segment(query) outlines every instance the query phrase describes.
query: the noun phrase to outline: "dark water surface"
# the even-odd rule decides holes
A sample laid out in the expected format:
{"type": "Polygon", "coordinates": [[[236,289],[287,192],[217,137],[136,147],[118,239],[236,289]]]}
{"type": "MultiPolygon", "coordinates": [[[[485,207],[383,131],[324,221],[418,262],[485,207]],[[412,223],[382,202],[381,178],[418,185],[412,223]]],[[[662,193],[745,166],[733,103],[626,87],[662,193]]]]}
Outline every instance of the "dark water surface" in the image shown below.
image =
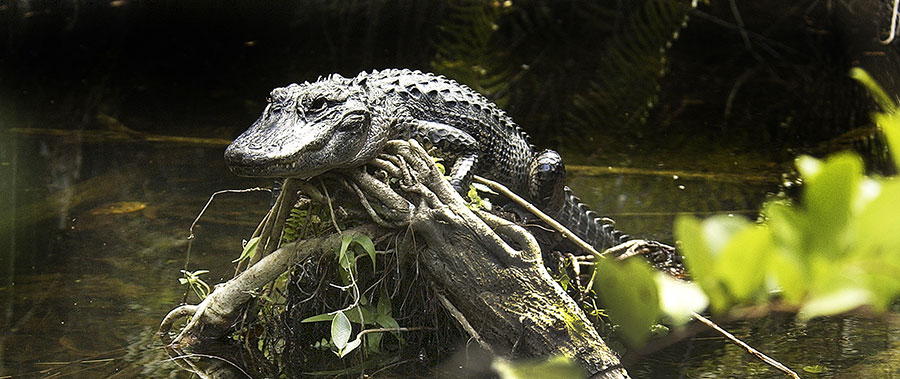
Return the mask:
{"type": "MultiPolygon", "coordinates": [[[[271,88],[333,72],[349,75],[374,68],[407,67],[439,71],[470,84],[498,102],[533,136],[535,145],[561,150],[569,166],[569,185],[594,208],[631,234],[672,242],[672,221],[680,212],[704,216],[719,212],[752,217],[765,198],[786,190],[793,157],[800,152],[821,153],[837,149],[829,141],[847,131],[865,127],[867,110],[856,97],[818,99],[818,87],[796,86],[826,71],[805,61],[788,64],[766,54],[764,66],[746,51],[739,35],[711,20],[731,20],[729,7],[704,7],[671,52],[668,79],[650,84],[655,89],[644,124],[635,121],[628,104],[607,113],[587,113],[573,104],[588,98],[596,109],[607,109],[606,98],[592,93],[585,78],[614,78],[600,57],[584,53],[597,35],[609,37],[622,30],[587,16],[606,14],[583,2],[489,4],[487,9],[504,9],[489,19],[449,2],[353,2],[344,8],[317,2],[274,2],[265,6],[130,2],[78,3],[76,8],[25,3],[0,6],[6,40],[0,75],[0,320],[0,377],[189,377],[169,360],[154,332],[164,315],[184,300],[186,288],[177,282],[182,270],[211,270],[203,277],[210,285],[229,279],[243,239],[250,235],[269,202],[268,193],[230,194],[218,196],[195,229],[191,255],[187,258],[189,227],[213,191],[269,184],[236,177],[226,169],[222,157],[225,145],[257,117],[271,88]],[[448,41],[447,31],[459,34],[485,26],[498,33],[480,53],[466,37],[448,41]],[[734,95],[735,82],[748,71],[747,90],[734,95]],[[484,70],[496,70],[501,86],[477,75],[484,70]],[[823,120],[856,120],[837,126],[814,122],[823,120]]],[[[899,377],[900,323],[894,314],[877,320],[854,316],[818,319],[799,325],[788,315],[775,315],[726,325],[737,336],[799,372],[804,366],[823,365],[826,371],[808,377],[899,377]]],[[[633,377],[782,377],[719,336],[703,330],[670,346],[639,356],[627,356],[626,364],[633,377]]],[[[777,40],[783,29],[760,27],[758,44],[779,49],[796,41],[777,40]]],[[[767,25],[770,14],[747,13],[747,25],[767,25]]],[[[829,70],[846,73],[846,59],[828,59],[829,70]]],[[[817,10],[817,2],[808,1],[795,8],[817,10]]],[[[638,92],[639,83],[627,84],[623,93],[638,92]]],[[[840,93],[841,79],[826,94],[840,93]]],[[[790,19],[775,26],[794,25],[790,19]]]]}

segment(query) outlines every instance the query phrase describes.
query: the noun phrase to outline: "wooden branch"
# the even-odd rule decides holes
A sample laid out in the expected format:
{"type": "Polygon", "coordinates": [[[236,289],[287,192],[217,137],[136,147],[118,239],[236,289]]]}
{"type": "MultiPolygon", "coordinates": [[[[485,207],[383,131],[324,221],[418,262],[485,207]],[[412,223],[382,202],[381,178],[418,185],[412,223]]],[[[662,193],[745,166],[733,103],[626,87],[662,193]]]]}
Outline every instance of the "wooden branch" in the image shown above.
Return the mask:
{"type": "Polygon", "coordinates": [[[743,348],[749,353],[759,359],[763,362],[783,372],[789,376],[796,379],[800,379],[798,374],[782,364],[745,343],[707,318],[695,312],[692,312],[692,316],[697,320],[719,333],[734,343],[743,348]]]}

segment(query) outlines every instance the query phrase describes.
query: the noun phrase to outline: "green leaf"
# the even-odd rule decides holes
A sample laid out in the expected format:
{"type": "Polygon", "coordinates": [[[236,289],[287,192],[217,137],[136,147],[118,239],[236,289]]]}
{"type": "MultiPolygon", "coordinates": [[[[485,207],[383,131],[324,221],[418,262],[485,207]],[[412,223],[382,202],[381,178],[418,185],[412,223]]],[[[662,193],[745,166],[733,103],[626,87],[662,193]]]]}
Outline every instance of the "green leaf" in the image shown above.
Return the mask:
{"type": "Polygon", "coordinates": [[[749,227],[752,224],[747,220],[741,217],[726,215],[717,215],[704,220],[701,224],[702,235],[707,247],[714,257],[721,259],[720,255],[735,235],[749,227]]]}
{"type": "Polygon", "coordinates": [[[379,298],[376,310],[376,314],[390,316],[392,315],[392,305],[389,296],[386,291],[382,291],[382,292],[379,298]]]}
{"type": "Polygon", "coordinates": [[[900,216],[900,181],[895,179],[881,183],[878,194],[859,211],[859,223],[858,230],[857,247],[865,251],[894,252],[893,257],[898,259],[897,255],[900,250],[900,227],[897,222],[900,216]]]}
{"type": "Polygon", "coordinates": [[[244,246],[240,257],[232,261],[232,263],[237,263],[253,257],[255,255],[259,240],[259,237],[254,237],[249,240],[244,246]]]}
{"type": "Polygon", "coordinates": [[[875,116],[875,120],[884,135],[896,169],[900,169],[900,113],[895,112],[888,114],[880,114],[875,116]]]}
{"type": "Polygon", "coordinates": [[[722,250],[717,259],[716,266],[716,275],[726,285],[734,299],[738,302],[749,300],[753,296],[765,290],[764,283],[767,269],[768,257],[772,245],[769,230],[763,227],[748,224],[744,229],[734,233],[722,250]]]}
{"type": "Polygon", "coordinates": [[[870,292],[866,289],[845,287],[833,292],[822,295],[815,296],[806,301],[799,311],[797,316],[801,320],[808,320],[814,317],[832,315],[837,314],[851,310],[870,302],[871,296],[870,292]]]}
{"type": "Polygon", "coordinates": [[[379,352],[382,339],[383,339],[383,333],[366,333],[367,350],[370,352],[375,352],[375,353],[379,352]]]}
{"type": "MultiPolygon", "coordinates": [[[[393,317],[386,315],[381,314],[376,317],[375,322],[377,325],[383,328],[390,328],[395,329],[399,328],[399,324],[393,317]]],[[[399,331],[395,331],[394,333],[399,333],[399,331]]]]}
{"type": "Polygon", "coordinates": [[[713,257],[706,244],[701,233],[700,222],[697,218],[687,215],[679,215],[676,219],[674,228],[676,238],[680,242],[687,267],[694,276],[700,278],[710,276],[714,270],[713,257]]]}
{"type": "Polygon", "coordinates": [[[847,227],[850,219],[854,196],[862,179],[862,162],[857,156],[847,153],[842,153],[831,157],[825,161],[819,173],[812,178],[804,178],[806,184],[804,190],[803,205],[809,220],[809,227],[806,233],[809,237],[808,243],[811,251],[819,251],[832,258],[836,258],[845,253],[848,243],[847,227]]]}
{"type": "Polygon", "coordinates": [[[855,67],[850,69],[850,77],[858,81],[866,87],[873,98],[886,113],[892,113],[897,111],[897,106],[891,98],[866,71],[857,67],[855,67]]]}
{"type": "Polygon", "coordinates": [[[682,216],[676,219],[675,229],[676,235],[682,246],[682,252],[685,256],[685,262],[688,269],[707,295],[714,311],[724,311],[732,302],[721,280],[721,272],[717,269],[720,253],[732,236],[739,231],[753,225],[743,218],[718,215],[707,219],[701,222],[690,216],[682,216]]]}
{"type": "Polygon", "coordinates": [[[795,164],[802,178],[806,181],[815,180],[815,179],[821,171],[822,166],[822,162],[814,157],[804,155],[796,158],[795,160],[795,164]]]}
{"type": "Polygon", "coordinates": [[[363,235],[357,235],[353,237],[353,241],[362,247],[364,251],[368,254],[372,262],[373,270],[377,269],[376,268],[376,252],[374,244],[370,237],[363,235]]]}
{"type": "Polygon", "coordinates": [[[352,260],[348,253],[348,248],[353,240],[353,236],[345,232],[341,237],[342,240],[340,249],[338,255],[338,261],[341,268],[348,271],[350,270],[352,260]]]}
{"type": "Polygon", "coordinates": [[[698,285],[692,282],[687,282],[675,279],[670,276],[663,273],[656,273],[655,278],[659,293],[660,303],[660,310],[673,321],[676,326],[680,326],[690,321],[693,316],[692,312],[702,312],[709,305],[709,300],[698,285]]]}
{"type": "Polygon", "coordinates": [[[804,244],[804,231],[808,229],[806,220],[800,212],[790,206],[790,204],[783,201],[773,201],[765,205],[763,212],[766,219],[766,225],[770,228],[773,243],[787,251],[793,252],[798,255],[806,255],[806,247],[804,244]]]}
{"type": "Polygon", "coordinates": [[[338,312],[332,321],[331,330],[331,341],[338,350],[341,353],[350,339],[352,330],[352,326],[349,320],[343,312],[338,312]]]}
{"type": "Polygon", "coordinates": [[[309,317],[302,320],[301,319],[301,323],[319,322],[326,321],[332,321],[335,317],[335,315],[326,313],[325,314],[321,314],[309,317]]]}
{"type": "Polygon", "coordinates": [[[598,294],[608,310],[612,321],[621,326],[622,334],[626,342],[634,346],[643,343],[649,334],[650,328],[655,322],[659,313],[659,306],[660,302],[656,283],[651,269],[644,261],[633,259],[620,262],[602,258],[596,260],[598,274],[595,282],[594,289],[598,294]]]}
{"type": "Polygon", "coordinates": [[[374,317],[371,310],[373,308],[370,306],[358,306],[346,311],[346,315],[351,322],[361,324],[371,324],[374,317]],[[362,314],[362,319],[360,319],[360,314],[362,314]]]}
{"type": "Polygon", "coordinates": [[[810,279],[805,268],[805,264],[800,260],[798,254],[779,248],[775,248],[769,258],[769,269],[786,301],[793,304],[799,304],[803,299],[808,291],[810,279]]]}

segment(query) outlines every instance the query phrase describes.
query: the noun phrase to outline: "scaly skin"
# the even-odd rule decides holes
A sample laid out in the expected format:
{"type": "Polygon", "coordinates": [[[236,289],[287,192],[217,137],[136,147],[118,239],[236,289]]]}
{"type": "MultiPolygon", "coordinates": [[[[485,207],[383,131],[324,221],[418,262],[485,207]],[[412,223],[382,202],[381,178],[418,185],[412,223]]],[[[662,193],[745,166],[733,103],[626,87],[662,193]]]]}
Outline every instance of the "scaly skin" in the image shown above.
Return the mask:
{"type": "Polygon", "coordinates": [[[257,121],[226,149],[225,156],[230,169],[236,174],[244,176],[282,178],[287,177],[308,178],[331,169],[359,166],[378,155],[388,140],[415,138],[427,148],[435,148],[439,155],[453,162],[450,172],[451,184],[460,191],[467,187],[473,173],[502,183],[530,200],[599,250],[619,244],[627,239],[608,222],[591,211],[564,186],[565,172],[560,156],[552,150],[536,151],[528,141],[528,136],[497,106],[470,88],[445,77],[416,71],[391,69],[358,74],[354,79],[333,75],[311,83],[293,84],[272,91],[266,109],[257,121]]]}

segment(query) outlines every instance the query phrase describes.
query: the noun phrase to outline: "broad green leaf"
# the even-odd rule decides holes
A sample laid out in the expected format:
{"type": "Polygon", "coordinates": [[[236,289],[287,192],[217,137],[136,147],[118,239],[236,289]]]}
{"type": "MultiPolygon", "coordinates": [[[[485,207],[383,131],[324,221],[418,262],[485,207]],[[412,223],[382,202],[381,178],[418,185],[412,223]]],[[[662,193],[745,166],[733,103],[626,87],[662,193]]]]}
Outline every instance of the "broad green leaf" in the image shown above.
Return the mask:
{"type": "Polygon", "coordinates": [[[755,295],[765,290],[764,283],[768,262],[768,256],[772,246],[770,234],[768,229],[760,226],[749,225],[742,230],[733,234],[717,258],[716,267],[716,275],[726,285],[734,299],[738,302],[749,300],[755,295]]]}
{"type": "Polygon", "coordinates": [[[392,315],[392,305],[389,297],[386,291],[382,291],[382,292],[379,298],[376,310],[376,314],[390,316],[392,315]]]}
{"type": "Polygon", "coordinates": [[[809,287],[809,278],[803,262],[799,258],[798,254],[776,247],[770,255],[768,267],[778,287],[786,300],[793,304],[799,304],[805,296],[809,287]]]}
{"type": "Polygon", "coordinates": [[[345,312],[347,317],[351,322],[361,324],[372,324],[374,317],[372,314],[372,306],[358,306],[345,312]],[[362,314],[362,319],[360,319],[360,314],[362,314]]]}
{"type": "Polygon", "coordinates": [[[376,252],[374,244],[370,237],[363,235],[357,235],[353,237],[353,242],[359,244],[368,255],[372,262],[372,267],[374,271],[376,268],[376,252]]]}
{"type": "Polygon", "coordinates": [[[301,323],[319,322],[326,321],[332,321],[335,317],[335,315],[326,313],[325,314],[321,314],[309,317],[302,320],[301,323]]]}
{"type": "Polygon", "coordinates": [[[663,273],[656,273],[655,278],[658,287],[660,302],[660,308],[663,313],[671,319],[676,326],[680,326],[690,321],[693,312],[702,312],[709,305],[709,300],[698,285],[696,283],[681,281],[663,273]]]}
{"type": "Polygon", "coordinates": [[[878,267],[868,271],[864,278],[867,288],[872,295],[872,300],[870,304],[874,307],[876,312],[884,312],[891,306],[900,294],[900,278],[897,274],[900,270],[900,264],[895,260],[886,262],[882,262],[878,267]]]}
{"type": "Polygon", "coordinates": [[[338,312],[332,321],[331,330],[331,341],[338,350],[339,352],[343,352],[344,347],[347,346],[352,330],[352,326],[349,320],[343,312],[338,312]]]}
{"type": "Polygon", "coordinates": [[[599,270],[595,282],[594,289],[606,307],[613,322],[621,326],[622,334],[626,342],[634,346],[638,345],[644,342],[649,334],[650,328],[655,322],[659,313],[659,297],[655,280],[651,269],[644,261],[637,259],[632,259],[621,262],[617,262],[610,259],[597,259],[595,269],[599,270]]]}
{"type": "Polygon", "coordinates": [[[800,174],[804,180],[804,183],[815,179],[821,171],[822,167],[822,163],[820,160],[810,156],[803,155],[796,158],[795,160],[795,164],[800,174]]]}
{"type": "Polygon", "coordinates": [[[895,260],[900,261],[900,226],[897,222],[900,216],[900,180],[893,179],[881,183],[878,195],[867,204],[859,213],[858,219],[857,248],[867,252],[878,252],[889,254],[895,260]]]}
{"type": "Polygon", "coordinates": [[[382,339],[383,339],[383,333],[366,333],[367,350],[370,352],[379,352],[382,339]]]}
{"type": "Polygon", "coordinates": [[[809,228],[807,232],[811,251],[818,251],[832,258],[836,258],[843,254],[849,241],[847,228],[851,215],[853,200],[862,179],[862,161],[856,156],[845,152],[831,157],[825,161],[818,175],[813,179],[806,180],[806,185],[804,189],[803,206],[809,218],[809,228]]]}
{"type": "Polygon", "coordinates": [[[259,240],[259,237],[254,237],[249,240],[244,246],[240,257],[232,261],[232,263],[237,263],[253,257],[255,255],[259,240]]]}
{"type": "Polygon", "coordinates": [[[709,252],[718,259],[724,248],[727,245],[734,235],[752,225],[749,221],[741,217],[737,217],[725,215],[717,215],[704,220],[701,225],[702,236],[709,252]]]}
{"type": "MultiPolygon", "coordinates": [[[[382,328],[390,328],[395,329],[399,328],[399,324],[395,319],[390,316],[381,314],[375,319],[375,323],[382,328]]],[[[399,331],[395,331],[396,334],[399,331]]]]}
{"type": "Polygon", "coordinates": [[[804,243],[805,237],[803,233],[807,229],[806,224],[806,220],[801,213],[800,213],[788,203],[781,201],[775,201],[766,204],[763,213],[765,216],[765,222],[770,230],[773,243],[778,246],[799,255],[801,254],[805,256],[806,250],[804,243]]]}
{"type": "Polygon", "coordinates": [[[682,248],[682,252],[685,256],[685,260],[688,271],[697,278],[707,277],[713,273],[713,257],[706,244],[701,233],[700,221],[695,217],[687,215],[679,215],[675,221],[675,236],[680,243],[682,248]]]}
{"type": "Polygon", "coordinates": [[[729,298],[716,268],[722,248],[726,245],[733,234],[752,225],[749,221],[739,217],[733,217],[723,215],[712,217],[701,222],[690,216],[679,217],[676,221],[675,228],[676,236],[682,245],[682,252],[685,256],[685,262],[688,270],[700,285],[708,297],[714,311],[724,311],[732,302],[729,298]]]}
{"type": "Polygon", "coordinates": [[[868,290],[861,288],[852,288],[848,287],[827,294],[815,296],[815,295],[806,301],[798,312],[799,319],[804,320],[808,320],[814,317],[832,315],[837,314],[851,310],[863,305],[870,303],[871,295],[868,290]]]}

